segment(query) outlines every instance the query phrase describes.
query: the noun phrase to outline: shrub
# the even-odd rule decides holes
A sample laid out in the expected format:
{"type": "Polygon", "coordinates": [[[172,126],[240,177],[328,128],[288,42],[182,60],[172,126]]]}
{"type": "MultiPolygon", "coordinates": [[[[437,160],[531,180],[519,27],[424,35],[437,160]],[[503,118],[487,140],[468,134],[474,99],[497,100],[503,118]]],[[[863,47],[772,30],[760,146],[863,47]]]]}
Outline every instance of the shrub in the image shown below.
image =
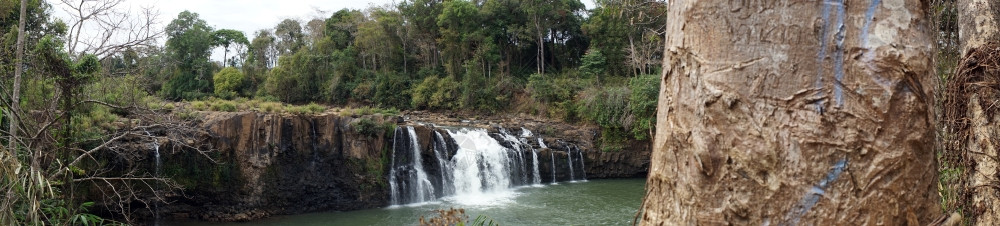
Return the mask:
{"type": "Polygon", "coordinates": [[[202,101],[194,101],[190,102],[190,107],[195,110],[199,111],[203,111],[208,109],[209,105],[206,102],[202,101]]]}
{"type": "Polygon", "coordinates": [[[282,104],[277,102],[264,102],[259,104],[259,107],[260,111],[272,113],[280,112],[284,109],[283,108],[282,104]]]}
{"type": "Polygon", "coordinates": [[[437,83],[435,89],[428,102],[429,108],[448,109],[454,109],[458,106],[455,103],[457,102],[458,90],[459,84],[453,78],[449,76],[440,79],[437,83]]]}
{"type": "Polygon", "coordinates": [[[356,133],[370,137],[375,137],[381,134],[385,131],[385,127],[368,118],[361,118],[353,123],[353,127],[356,133]]]}
{"type": "Polygon", "coordinates": [[[306,111],[313,114],[318,114],[323,112],[326,111],[327,108],[324,106],[315,103],[311,103],[307,105],[306,104],[305,109],[306,111]]]}
{"type": "Polygon", "coordinates": [[[235,102],[226,100],[222,100],[218,101],[214,101],[211,105],[211,110],[214,111],[233,112],[237,110],[237,106],[235,102]]]}
{"type": "Polygon", "coordinates": [[[429,76],[411,90],[411,107],[418,109],[424,109],[428,108],[430,103],[431,97],[437,89],[438,77],[436,76],[429,76]]]}
{"type": "Polygon", "coordinates": [[[214,93],[217,98],[230,99],[237,97],[241,93],[244,86],[244,74],[237,69],[232,67],[226,67],[213,76],[214,88],[214,93]]]}

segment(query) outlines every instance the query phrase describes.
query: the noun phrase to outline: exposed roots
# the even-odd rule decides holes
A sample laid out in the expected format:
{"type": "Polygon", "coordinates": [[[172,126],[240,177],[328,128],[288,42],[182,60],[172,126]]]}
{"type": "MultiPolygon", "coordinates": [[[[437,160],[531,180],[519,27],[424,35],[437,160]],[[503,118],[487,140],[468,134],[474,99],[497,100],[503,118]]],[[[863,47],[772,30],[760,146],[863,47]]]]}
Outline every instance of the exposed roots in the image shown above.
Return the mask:
{"type": "Polygon", "coordinates": [[[992,121],[1000,110],[1000,45],[992,43],[971,50],[962,58],[953,77],[948,79],[948,83],[945,90],[943,104],[943,125],[946,132],[944,147],[944,162],[947,166],[961,170],[961,174],[957,175],[954,191],[957,192],[956,203],[949,203],[947,207],[951,210],[961,209],[968,219],[976,219],[984,210],[977,208],[973,201],[973,196],[978,188],[973,185],[971,180],[978,163],[986,158],[995,158],[995,156],[985,156],[975,150],[984,150],[990,146],[996,148],[995,144],[1000,144],[1000,137],[976,135],[983,130],[975,128],[974,114],[984,116],[988,128],[997,128],[1000,124],[996,121],[992,121]],[[977,100],[982,109],[970,109],[973,100],[977,100]],[[980,147],[970,147],[975,144],[980,147]],[[974,140],[977,136],[981,140],[974,140]]]}

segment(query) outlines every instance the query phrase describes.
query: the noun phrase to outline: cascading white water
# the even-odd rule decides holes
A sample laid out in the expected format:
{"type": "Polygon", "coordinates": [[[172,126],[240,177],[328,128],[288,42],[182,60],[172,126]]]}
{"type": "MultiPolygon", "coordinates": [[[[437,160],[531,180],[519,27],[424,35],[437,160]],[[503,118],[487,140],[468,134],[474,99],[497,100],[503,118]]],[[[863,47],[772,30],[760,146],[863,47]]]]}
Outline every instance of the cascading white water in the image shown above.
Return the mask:
{"type": "MultiPolygon", "coordinates": [[[[158,143],[156,139],[153,139],[155,162],[154,176],[156,177],[160,177],[161,171],[161,163],[162,165],[159,149],[160,145],[158,143]]],[[[154,224],[157,225],[159,224],[159,218],[160,218],[158,206],[159,202],[153,202],[154,206],[154,220],[155,218],[154,224]]]]}
{"type": "Polygon", "coordinates": [[[585,160],[583,153],[583,152],[578,149],[577,151],[579,155],[579,160],[581,164],[582,178],[583,181],[586,181],[587,179],[586,171],[585,160]]]}
{"type": "MultiPolygon", "coordinates": [[[[502,129],[497,133],[492,135],[485,129],[458,129],[434,130],[434,139],[430,142],[437,167],[433,167],[435,161],[424,162],[422,154],[416,130],[412,127],[397,128],[394,134],[389,180],[392,205],[428,202],[442,197],[466,205],[491,205],[512,200],[511,195],[515,194],[513,187],[541,184],[538,150],[532,147],[528,141],[532,135],[530,130],[522,128],[519,138],[502,129]],[[532,160],[528,161],[527,151],[531,152],[532,160]]],[[[554,152],[550,151],[553,184],[557,182],[554,152]]],[[[568,152],[570,157],[568,166],[573,168],[572,152],[568,152]]],[[[540,138],[539,147],[548,148],[540,138]]],[[[576,179],[571,170],[571,179],[576,179]]]]}
{"type": "Polygon", "coordinates": [[[400,138],[401,129],[397,128],[394,132],[393,146],[392,151],[391,157],[390,172],[390,179],[389,177],[391,205],[396,205],[400,204],[399,197],[400,199],[401,194],[399,193],[400,189],[397,183],[396,168],[396,160],[395,156],[398,139],[400,138]]]}
{"type": "Polygon", "coordinates": [[[441,133],[437,131],[434,131],[436,140],[437,142],[434,148],[435,157],[437,158],[440,169],[440,183],[442,191],[442,195],[449,195],[454,194],[454,186],[452,186],[452,177],[450,173],[453,172],[453,165],[451,161],[446,159],[448,154],[447,149],[447,145],[441,133]]]}
{"type": "Polygon", "coordinates": [[[509,159],[506,149],[487,134],[485,130],[477,129],[478,130],[463,129],[458,131],[449,131],[450,135],[456,140],[459,148],[452,160],[454,164],[453,179],[456,195],[482,194],[488,192],[497,192],[508,189],[511,185],[509,159]]]}
{"type": "Polygon", "coordinates": [[[572,155],[572,148],[570,148],[567,152],[568,162],[568,166],[570,178],[569,176],[570,182],[575,181],[573,166],[572,155]]]}
{"type": "Polygon", "coordinates": [[[537,138],[538,140],[538,141],[540,148],[548,148],[547,145],[546,145],[541,137],[537,138]]]}
{"type": "Polygon", "coordinates": [[[550,156],[551,164],[552,180],[552,184],[557,184],[556,169],[555,161],[554,152],[550,150],[550,152],[551,158],[550,156]]]}
{"type": "Polygon", "coordinates": [[[415,131],[413,127],[407,127],[411,140],[413,169],[416,177],[416,185],[417,193],[413,202],[423,202],[435,199],[434,194],[434,187],[431,183],[425,171],[424,171],[420,153],[420,145],[415,131]]]}
{"type": "Polygon", "coordinates": [[[536,185],[540,185],[541,183],[540,173],[539,168],[539,164],[538,159],[537,150],[532,150],[533,166],[533,184],[536,185]]]}

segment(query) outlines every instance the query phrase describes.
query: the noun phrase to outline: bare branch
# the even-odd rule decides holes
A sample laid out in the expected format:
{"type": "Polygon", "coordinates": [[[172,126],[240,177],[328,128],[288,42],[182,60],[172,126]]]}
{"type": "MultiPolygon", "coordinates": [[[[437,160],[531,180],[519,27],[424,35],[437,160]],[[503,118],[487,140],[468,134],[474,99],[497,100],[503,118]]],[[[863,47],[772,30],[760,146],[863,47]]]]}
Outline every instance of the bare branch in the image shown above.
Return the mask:
{"type": "Polygon", "coordinates": [[[93,54],[103,59],[130,48],[143,47],[150,47],[154,45],[154,41],[162,35],[163,31],[157,28],[159,12],[151,7],[141,7],[137,10],[133,10],[127,5],[125,0],[60,0],[60,8],[72,17],[68,19],[70,26],[67,38],[68,50],[73,56],[79,56],[85,54],[93,54]]]}

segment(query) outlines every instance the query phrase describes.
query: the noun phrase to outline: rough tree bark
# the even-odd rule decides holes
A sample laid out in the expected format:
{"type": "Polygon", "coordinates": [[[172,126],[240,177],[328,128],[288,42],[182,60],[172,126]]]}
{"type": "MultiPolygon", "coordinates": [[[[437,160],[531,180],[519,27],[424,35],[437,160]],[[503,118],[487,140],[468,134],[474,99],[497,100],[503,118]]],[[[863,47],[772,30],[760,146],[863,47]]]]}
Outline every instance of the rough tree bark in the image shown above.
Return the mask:
{"type": "Polygon", "coordinates": [[[934,81],[933,40],[925,1],[914,0],[818,1],[792,0],[677,0],[669,2],[663,71],[652,162],[642,213],[642,223],[649,225],[874,225],[927,224],[939,215],[932,110],[934,81]]]}
{"type": "Polygon", "coordinates": [[[949,127],[961,129],[952,135],[957,138],[948,151],[960,154],[961,160],[954,165],[964,166],[960,195],[960,204],[971,225],[1000,225],[1000,168],[1000,162],[998,152],[1000,148],[1000,118],[996,104],[1000,96],[1000,85],[996,84],[1000,76],[1000,58],[1000,10],[1000,3],[995,0],[957,0],[960,52],[963,57],[954,79],[950,79],[948,93],[950,97],[957,98],[951,103],[963,105],[956,108],[960,117],[950,116],[949,127]]]}
{"type": "Polygon", "coordinates": [[[971,48],[981,47],[991,41],[996,42],[1000,39],[1000,31],[998,25],[1000,22],[1000,2],[989,0],[957,0],[958,14],[959,37],[961,48],[961,53],[965,54],[971,48]]]}

